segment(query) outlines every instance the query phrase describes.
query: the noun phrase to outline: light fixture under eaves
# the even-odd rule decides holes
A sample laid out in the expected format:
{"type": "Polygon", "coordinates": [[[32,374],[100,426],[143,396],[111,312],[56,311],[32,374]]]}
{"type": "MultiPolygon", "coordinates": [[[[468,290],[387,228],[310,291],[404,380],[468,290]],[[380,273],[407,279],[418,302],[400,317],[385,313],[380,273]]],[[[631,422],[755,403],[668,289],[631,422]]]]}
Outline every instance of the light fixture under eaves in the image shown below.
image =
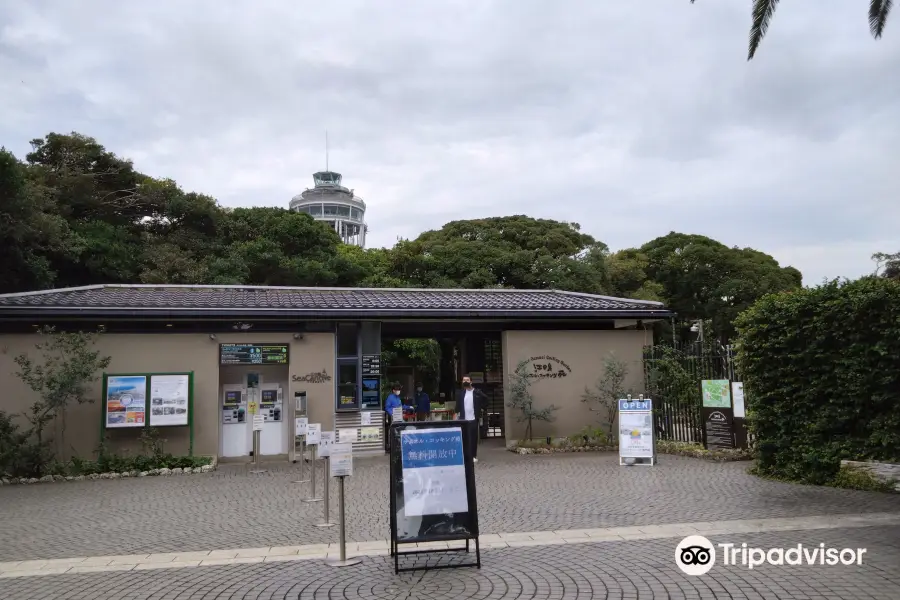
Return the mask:
{"type": "Polygon", "coordinates": [[[233,329],[239,331],[246,331],[250,330],[253,326],[253,325],[249,323],[245,323],[239,322],[233,325],[233,329]]]}

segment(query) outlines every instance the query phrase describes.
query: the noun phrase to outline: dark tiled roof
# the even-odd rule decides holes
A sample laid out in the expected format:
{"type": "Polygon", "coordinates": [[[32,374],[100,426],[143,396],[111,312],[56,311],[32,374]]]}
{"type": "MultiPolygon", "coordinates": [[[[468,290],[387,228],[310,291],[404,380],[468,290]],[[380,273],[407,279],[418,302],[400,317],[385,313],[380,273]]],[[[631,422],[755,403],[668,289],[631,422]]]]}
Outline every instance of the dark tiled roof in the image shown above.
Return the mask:
{"type": "Polygon", "coordinates": [[[396,289],[221,286],[134,285],[97,285],[84,287],[0,295],[0,310],[17,309],[56,309],[77,311],[95,309],[146,311],[154,309],[187,312],[231,310],[252,312],[293,311],[322,314],[367,311],[373,314],[434,312],[439,313],[480,312],[569,313],[668,313],[661,303],[551,290],[477,290],[400,288],[396,289]]]}

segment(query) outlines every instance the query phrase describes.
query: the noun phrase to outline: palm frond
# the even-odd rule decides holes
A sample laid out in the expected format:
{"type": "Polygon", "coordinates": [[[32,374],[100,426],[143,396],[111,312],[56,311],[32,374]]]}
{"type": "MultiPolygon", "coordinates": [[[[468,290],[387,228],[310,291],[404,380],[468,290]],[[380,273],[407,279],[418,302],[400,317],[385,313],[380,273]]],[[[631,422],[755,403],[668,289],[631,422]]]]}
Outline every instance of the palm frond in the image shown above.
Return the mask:
{"type": "Polygon", "coordinates": [[[871,0],[868,19],[871,33],[876,40],[882,36],[886,21],[892,7],[893,0],[871,0]]]}
{"type": "Polygon", "coordinates": [[[755,0],[752,11],[752,18],[753,20],[750,33],[748,60],[750,60],[754,57],[759,45],[766,33],[779,0],[755,0]]]}

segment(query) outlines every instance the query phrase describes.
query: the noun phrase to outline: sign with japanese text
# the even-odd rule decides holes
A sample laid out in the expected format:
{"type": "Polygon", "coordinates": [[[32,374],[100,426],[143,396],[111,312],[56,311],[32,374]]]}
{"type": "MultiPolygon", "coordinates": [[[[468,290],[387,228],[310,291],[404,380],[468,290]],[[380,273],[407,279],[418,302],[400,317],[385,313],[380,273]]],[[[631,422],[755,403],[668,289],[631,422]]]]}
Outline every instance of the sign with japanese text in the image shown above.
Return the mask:
{"type": "Polygon", "coordinates": [[[654,458],[653,429],[652,401],[648,399],[634,400],[621,398],[618,402],[619,414],[619,453],[621,458],[654,458]]]}
{"type": "Polygon", "coordinates": [[[405,515],[410,516],[439,515],[468,512],[468,503],[462,429],[458,427],[447,428],[411,429],[400,432],[400,443],[405,515]]]}
{"type": "Polygon", "coordinates": [[[572,373],[572,369],[567,363],[556,357],[545,355],[531,357],[518,367],[516,372],[523,375],[528,378],[543,379],[553,379],[564,378],[568,376],[572,373]]]}

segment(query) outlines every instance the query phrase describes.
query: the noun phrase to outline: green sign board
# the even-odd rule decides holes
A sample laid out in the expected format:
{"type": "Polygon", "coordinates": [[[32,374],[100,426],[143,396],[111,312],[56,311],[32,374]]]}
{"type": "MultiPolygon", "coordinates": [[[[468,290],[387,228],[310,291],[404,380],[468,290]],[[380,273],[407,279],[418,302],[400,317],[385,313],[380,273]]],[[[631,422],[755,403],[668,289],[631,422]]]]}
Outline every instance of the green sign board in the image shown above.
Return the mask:
{"type": "Polygon", "coordinates": [[[732,404],[731,401],[730,384],[730,380],[704,380],[701,382],[702,402],[702,406],[708,408],[731,408],[732,404]]]}

